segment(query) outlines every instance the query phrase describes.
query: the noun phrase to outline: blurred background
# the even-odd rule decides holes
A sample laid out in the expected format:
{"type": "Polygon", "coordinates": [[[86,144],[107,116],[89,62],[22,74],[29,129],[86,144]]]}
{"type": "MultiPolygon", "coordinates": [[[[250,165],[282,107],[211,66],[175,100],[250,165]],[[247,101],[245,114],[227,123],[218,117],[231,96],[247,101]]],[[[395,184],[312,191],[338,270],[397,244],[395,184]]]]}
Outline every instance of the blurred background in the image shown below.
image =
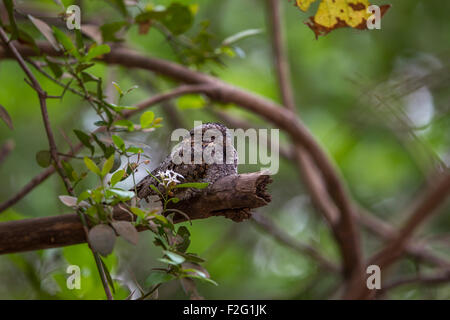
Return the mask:
{"type": "MultiPolygon", "coordinates": [[[[287,0],[282,2],[291,75],[298,114],[340,169],[354,200],[394,227],[404,218],[403,214],[428,178],[432,168],[450,166],[450,76],[448,63],[450,55],[450,2],[435,0],[372,0],[377,5],[392,2],[392,7],[382,20],[382,30],[365,31],[340,29],[316,40],[314,34],[304,23],[316,10],[304,13],[287,0]]],[[[206,259],[205,267],[219,286],[198,282],[198,292],[207,299],[332,299],[341,280],[335,273],[321,269],[315,261],[278,242],[251,221],[237,223],[218,217],[195,222],[188,227],[192,234],[190,250],[206,259]]],[[[224,57],[221,64],[209,62],[195,68],[214,74],[225,81],[280,102],[273,60],[265,0],[176,0],[184,4],[198,4],[194,25],[186,34],[194,34],[203,21],[208,21],[213,43],[219,43],[224,39],[243,30],[259,29],[263,32],[238,41],[234,57],[224,57]]],[[[0,299],[105,299],[92,256],[85,244],[58,249],[0,256],[0,299]],[[65,287],[66,267],[70,264],[80,265],[82,272],[82,290],[69,290],[65,287]]],[[[7,200],[43,169],[36,163],[35,156],[38,151],[47,149],[48,145],[35,92],[24,81],[24,74],[14,60],[0,60],[0,103],[8,110],[14,125],[13,131],[0,122],[0,146],[11,139],[16,147],[0,166],[0,202],[7,200]]],[[[339,262],[339,253],[329,228],[313,207],[296,169],[288,160],[281,158],[279,171],[270,187],[273,202],[260,210],[295,240],[311,244],[332,261],[339,262]]],[[[152,110],[164,119],[162,128],[147,134],[129,134],[123,138],[142,146],[151,157],[150,168],[155,167],[170,150],[170,134],[175,127],[192,128],[194,120],[218,121],[217,112],[225,112],[250,122],[256,127],[271,128],[263,120],[233,105],[217,105],[196,94],[171,101],[170,107],[158,106],[152,110]]],[[[115,298],[125,298],[135,287],[135,282],[144,283],[152,268],[163,266],[157,260],[161,251],[153,246],[153,234],[144,231],[136,248],[119,238],[115,252],[107,261],[118,284],[115,298]]],[[[57,198],[65,189],[58,175],[53,175],[13,207],[0,214],[0,221],[62,214],[70,212],[57,198]]],[[[62,132],[76,142],[72,129],[92,130],[96,115],[84,101],[67,91],[63,100],[50,99],[48,103],[49,114],[58,144],[66,147],[62,132]]],[[[129,106],[173,85],[169,80],[147,72],[97,64],[90,72],[104,79],[105,87],[115,80],[124,89],[139,85],[123,99],[129,106]]],[[[135,25],[127,32],[125,45],[149,56],[183,62],[160,32],[153,27],[143,36],[135,25]]],[[[450,258],[450,208],[447,204],[418,234],[439,256],[450,258]]],[[[391,299],[450,299],[450,285],[443,283],[437,286],[410,284],[398,287],[383,298],[391,299]]],[[[62,1],[66,7],[74,2],[82,6],[83,22],[99,19],[118,22],[120,15],[108,1],[62,1]]],[[[15,1],[24,11],[45,13],[36,16],[57,16],[61,7],[50,1],[15,1]]],[[[407,258],[396,264],[389,277],[414,275],[419,267],[414,259],[407,258]]],[[[187,298],[176,280],[160,286],[159,298],[180,299],[187,298]]],[[[374,252],[383,242],[363,230],[363,244],[367,252],[374,252]]],[[[61,88],[36,73],[41,84],[52,95],[61,94],[61,88]]],[[[23,20],[24,28],[37,38],[43,38],[29,21],[23,20]]],[[[257,171],[260,166],[240,165],[239,172],[257,171]]],[[[140,1],[141,3],[168,5],[174,1],[140,1]]],[[[73,160],[74,167],[83,166],[82,161],[73,160]]],[[[289,141],[281,132],[281,145],[289,141]]],[[[113,88],[110,92],[112,100],[116,99],[113,88]]]]}

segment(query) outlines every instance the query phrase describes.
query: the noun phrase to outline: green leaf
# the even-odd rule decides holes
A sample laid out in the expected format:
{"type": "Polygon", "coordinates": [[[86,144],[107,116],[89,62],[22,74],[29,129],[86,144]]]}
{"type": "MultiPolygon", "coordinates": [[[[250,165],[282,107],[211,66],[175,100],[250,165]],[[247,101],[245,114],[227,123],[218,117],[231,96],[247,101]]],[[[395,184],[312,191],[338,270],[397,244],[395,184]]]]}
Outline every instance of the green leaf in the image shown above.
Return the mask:
{"type": "Polygon", "coordinates": [[[35,26],[43,35],[53,47],[57,50],[59,50],[58,42],[56,40],[54,36],[51,28],[43,21],[30,15],[27,16],[30,20],[35,26]]]}
{"type": "Polygon", "coordinates": [[[177,264],[180,264],[184,262],[185,260],[186,259],[182,256],[173,252],[169,251],[163,251],[165,255],[167,255],[170,260],[177,264]]]}
{"type": "Polygon", "coordinates": [[[206,277],[201,277],[203,276],[189,274],[185,277],[192,278],[193,278],[201,280],[214,285],[217,286],[218,286],[218,283],[213,280],[206,277]]]}
{"type": "Polygon", "coordinates": [[[91,171],[99,176],[101,176],[101,172],[99,168],[97,166],[90,158],[86,157],[84,157],[84,162],[87,168],[91,171]]]}
{"type": "Polygon", "coordinates": [[[110,0],[114,5],[121,13],[125,18],[126,16],[127,18],[128,14],[125,3],[123,0],[110,0]]]}
{"type": "MultiPolygon", "coordinates": [[[[81,76],[82,80],[84,83],[91,82],[98,82],[99,80],[99,78],[90,73],[86,72],[81,72],[81,76]]],[[[84,65],[84,67],[89,68],[89,67],[94,65],[95,64],[90,64],[88,65],[84,65]]],[[[79,67],[81,66],[83,65],[79,65],[79,67]]],[[[79,70],[76,71],[80,72],[79,70]]]]}
{"type": "Polygon", "coordinates": [[[107,191],[115,195],[120,198],[120,199],[125,201],[130,199],[134,197],[135,195],[136,194],[132,191],[128,191],[116,188],[112,188],[107,191]]]}
{"type": "Polygon", "coordinates": [[[190,235],[189,231],[186,226],[182,226],[178,228],[177,232],[177,236],[182,238],[183,240],[180,242],[176,244],[176,246],[177,250],[184,253],[186,251],[190,244],[190,235]]]}
{"type": "Polygon", "coordinates": [[[161,283],[167,282],[175,278],[174,277],[174,276],[165,272],[161,272],[157,271],[159,272],[153,272],[149,275],[145,281],[145,285],[146,287],[150,287],[161,283]]]}
{"type": "Polygon", "coordinates": [[[192,26],[194,19],[192,12],[188,6],[178,3],[172,3],[168,8],[162,22],[174,35],[179,35],[185,32],[192,26]]]}
{"type": "Polygon", "coordinates": [[[121,98],[124,94],[123,91],[118,83],[117,83],[113,81],[112,83],[115,88],[119,94],[121,98]]]}
{"type": "Polygon", "coordinates": [[[183,110],[188,109],[200,109],[205,107],[206,106],[206,102],[205,98],[201,95],[197,94],[189,94],[181,97],[176,100],[176,104],[178,108],[183,110]]]}
{"type": "Polygon", "coordinates": [[[210,183],[181,183],[183,184],[178,184],[173,187],[176,188],[191,188],[202,189],[206,188],[209,184],[210,183]]]}
{"type": "Polygon", "coordinates": [[[116,112],[120,112],[124,110],[136,110],[137,108],[133,106],[118,106],[114,104],[109,103],[105,103],[107,106],[116,112]]]}
{"type": "Polygon", "coordinates": [[[143,153],[143,149],[138,147],[128,147],[130,148],[126,149],[126,152],[134,154],[143,153]]]}
{"type": "Polygon", "coordinates": [[[121,170],[116,171],[112,176],[111,179],[111,186],[113,186],[115,185],[122,180],[123,176],[125,175],[125,171],[121,169],[121,170]]]}
{"type": "Polygon", "coordinates": [[[150,127],[155,117],[155,116],[154,112],[150,111],[147,111],[142,114],[140,118],[140,122],[141,126],[143,129],[148,128],[150,127]]]}
{"type": "Polygon", "coordinates": [[[86,210],[86,214],[87,214],[92,217],[96,217],[97,213],[97,207],[95,206],[91,206],[86,210]]]}
{"type": "Polygon", "coordinates": [[[68,177],[72,182],[77,180],[78,176],[77,174],[70,163],[63,160],[61,160],[61,163],[65,172],[68,177]]]}
{"type": "MultiPolygon", "coordinates": [[[[97,83],[97,97],[99,100],[103,100],[103,93],[102,84],[102,80],[101,77],[97,83]]],[[[99,107],[103,107],[103,104],[99,104],[99,107]]],[[[105,107],[104,109],[106,109],[105,107]]]]}
{"type": "Polygon", "coordinates": [[[110,52],[110,47],[106,44],[102,44],[100,45],[91,47],[86,55],[83,59],[83,61],[89,61],[102,55],[106,54],[110,52]]]}
{"type": "Polygon", "coordinates": [[[56,39],[63,47],[66,51],[68,53],[72,55],[78,59],[81,59],[81,57],[73,43],[71,39],[63,32],[54,26],[52,27],[54,35],[56,39]]]}
{"type": "Polygon", "coordinates": [[[146,218],[145,217],[147,213],[143,210],[139,208],[135,207],[131,207],[130,209],[132,212],[133,213],[137,216],[142,218],[146,218]]]}
{"type": "Polygon", "coordinates": [[[113,166],[114,162],[114,155],[111,155],[105,162],[103,165],[102,169],[101,174],[103,177],[110,172],[113,166]]]}
{"type": "Polygon", "coordinates": [[[263,30],[261,29],[249,29],[237,33],[224,39],[222,43],[222,46],[229,46],[232,44],[236,43],[236,42],[245,38],[263,33],[263,30]]]}
{"type": "Polygon", "coordinates": [[[100,28],[102,35],[103,42],[115,42],[120,41],[122,40],[116,37],[116,33],[122,29],[122,28],[128,24],[126,21],[121,21],[119,22],[114,22],[102,25],[100,28]]]}
{"type": "Polygon", "coordinates": [[[121,150],[121,151],[125,151],[125,144],[123,140],[120,136],[114,135],[112,135],[112,139],[117,148],[121,150]]]}
{"type": "Polygon", "coordinates": [[[134,131],[134,124],[130,120],[122,119],[114,122],[114,126],[126,127],[129,132],[134,131]]]}
{"type": "Polygon", "coordinates": [[[87,191],[84,191],[79,195],[77,199],[77,203],[78,203],[87,199],[90,197],[90,192],[86,190],[87,191]]]}
{"type": "Polygon", "coordinates": [[[51,156],[50,152],[46,150],[41,150],[43,151],[39,151],[36,155],[36,160],[39,165],[40,166],[44,168],[50,166],[51,162],[51,156]]]}
{"type": "Polygon", "coordinates": [[[175,265],[179,265],[173,261],[169,259],[164,258],[160,258],[157,260],[166,264],[175,265]]]}
{"type": "Polygon", "coordinates": [[[205,260],[201,258],[194,254],[190,253],[186,254],[184,254],[184,256],[187,260],[192,262],[199,263],[205,262],[205,260]]]}
{"type": "Polygon", "coordinates": [[[14,4],[12,0],[3,0],[4,4],[8,13],[8,16],[11,28],[11,36],[10,40],[14,40],[19,38],[19,31],[15,20],[14,13],[14,4]]]}
{"type": "Polygon", "coordinates": [[[56,78],[59,79],[63,74],[63,72],[61,68],[58,64],[51,62],[49,59],[45,58],[45,60],[48,66],[56,78]]]}
{"type": "Polygon", "coordinates": [[[91,144],[90,140],[90,136],[82,131],[78,130],[75,129],[74,132],[77,137],[83,145],[90,149],[92,155],[94,154],[95,150],[94,146],[91,144]]]}

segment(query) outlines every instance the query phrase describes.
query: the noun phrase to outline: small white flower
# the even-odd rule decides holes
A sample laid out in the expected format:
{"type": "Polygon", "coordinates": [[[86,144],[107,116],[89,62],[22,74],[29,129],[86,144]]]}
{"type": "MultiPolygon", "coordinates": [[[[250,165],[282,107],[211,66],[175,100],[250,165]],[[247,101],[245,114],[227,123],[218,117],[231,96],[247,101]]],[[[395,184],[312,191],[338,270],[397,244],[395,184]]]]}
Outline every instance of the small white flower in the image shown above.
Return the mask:
{"type": "Polygon", "coordinates": [[[177,173],[172,170],[167,170],[164,172],[158,171],[158,173],[157,173],[161,179],[164,186],[166,187],[170,185],[172,183],[176,184],[181,182],[177,179],[184,179],[184,178],[181,174],[177,173]]]}

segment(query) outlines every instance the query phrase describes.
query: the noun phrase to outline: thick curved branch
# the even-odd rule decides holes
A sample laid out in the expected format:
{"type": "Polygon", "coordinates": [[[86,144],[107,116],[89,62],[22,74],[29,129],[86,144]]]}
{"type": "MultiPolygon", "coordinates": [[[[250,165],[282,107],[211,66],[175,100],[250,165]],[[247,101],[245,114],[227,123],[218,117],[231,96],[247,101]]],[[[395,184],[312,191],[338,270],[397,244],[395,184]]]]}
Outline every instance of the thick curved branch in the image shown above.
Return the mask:
{"type": "MultiPolygon", "coordinates": [[[[208,218],[212,216],[224,216],[235,221],[242,221],[250,216],[250,210],[267,205],[272,200],[266,189],[267,185],[272,182],[270,176],[261,172],[227,176],[218,180],[197,197],[171,205],[170,208],[182,211],[189,216],[191,220],[208,218]]],[[[82,243],[87,240],[82,225],[77,214],[63,214],[65,215],[20,220],[0,223],[0,254],[3,254],[59,247],[82,243]]],[[[129,211],[116,207],[114,211],[114,219],[119,220],[130,220],[134,217],[129,211]]],[[[177,214],[173,217],[176,224],[187,220],[183,215],[177,214]]]]}
{"type": "MultiPolygon", "coordinates": [[[[328,188],[320,171],[308,152],[304,147],[298,145],[292,147],[294,161],[310,193],[312,201],[318,210],[329,224],[341,251],[344,277],[349,279],[353,274],[363,276],[362,268],[363,264],[358,229],[355,220],[355,215],[352,209],[350,201],[345,195],[345,190],[337,190],[338,199],[330,197],[334,192],[328,188]]],[[[284,41],[283,24],[281,2],[277,0],[267,0],[268,8],[268,13],[272,34],[272,45],[274,53],[274,59],[282,101],[284,106],[293,112],[296,113],[295,101],[290,77],[288,57],[286,53],[286,45],[284,41]]],[[[339,186],[338,189],[344,189],[339,186]]]]}

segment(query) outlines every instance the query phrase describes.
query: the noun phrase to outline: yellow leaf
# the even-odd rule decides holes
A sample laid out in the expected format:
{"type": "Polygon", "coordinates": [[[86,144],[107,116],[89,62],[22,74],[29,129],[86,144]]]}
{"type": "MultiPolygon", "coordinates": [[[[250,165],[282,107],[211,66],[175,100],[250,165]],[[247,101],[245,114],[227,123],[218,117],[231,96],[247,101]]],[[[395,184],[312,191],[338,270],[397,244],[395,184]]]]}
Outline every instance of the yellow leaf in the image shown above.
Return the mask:
{"type": "Polygon", "coordinates": [[[303,11],[307,11],[312,3],[313,3],[317,0],[296,0],[297,6],[303,11]]]}
{"type": "MultiPolygon", "coordinates": [[[[371,5],[369,0],[322,0],[314,17],[310,17],[306,23],[314,32],[316,34],[316,38],[321,35],[325,35],[333,30],[343,27],[350,27],[363,30],[367,28],[367,19],[373,14],[366,9],[371,5]]],[[[303,11],[307,11],[312,4],[318,0],[296,0],[297,6],[303,11]]],[[[381,17],[390,7],[390,5],[384,5],[380,7],[381,17]]]]}

